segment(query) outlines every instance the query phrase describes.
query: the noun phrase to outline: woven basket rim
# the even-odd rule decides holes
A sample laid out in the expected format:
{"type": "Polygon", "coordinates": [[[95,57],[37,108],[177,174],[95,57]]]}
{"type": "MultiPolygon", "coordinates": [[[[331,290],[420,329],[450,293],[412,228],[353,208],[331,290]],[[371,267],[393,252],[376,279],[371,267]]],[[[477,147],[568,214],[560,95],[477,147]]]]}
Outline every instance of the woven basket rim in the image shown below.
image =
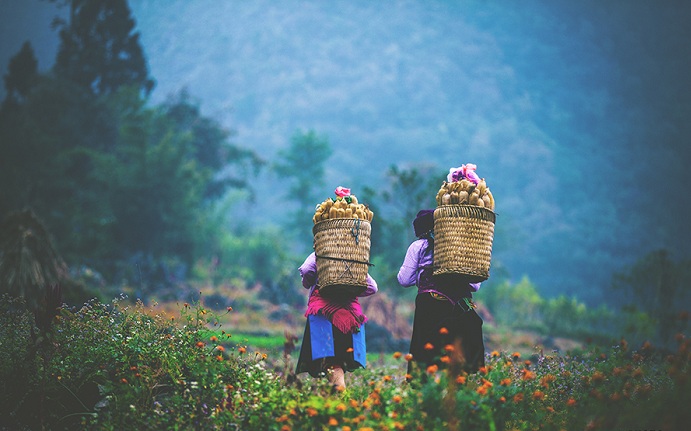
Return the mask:
{"type": "MultiPolygon", "coordinates": [[[[439,205],[435,210],[435,217],[438,213],[437,212],[438,209],[442,213],[451,212],[455,210],[467,210],[472,213],[473,212],[483,214],[485,215],[476,218],[483,218],[495,224],[497,213],[487,208],[475,205],[465,204],[450,204],[448,205],[439,205]]],[[[465,214],[464,216],[469,216],[469,214],[465,214]]],[[[448,214],[442,214],[446,216],[448,214]]]]}
{"type": "Polygon", "coordinates": [[[321,220],[314,225],[312,230],[314,234],[315,233],[321,230],[331,224],[348,223],[346,222],[351,221],[359,220],[361,224],[365,223],[371,226],[370,221],[363,219],[359,219],[352,217],[347,218],[345,217],[340,218],[336,218],[321,220]]]}

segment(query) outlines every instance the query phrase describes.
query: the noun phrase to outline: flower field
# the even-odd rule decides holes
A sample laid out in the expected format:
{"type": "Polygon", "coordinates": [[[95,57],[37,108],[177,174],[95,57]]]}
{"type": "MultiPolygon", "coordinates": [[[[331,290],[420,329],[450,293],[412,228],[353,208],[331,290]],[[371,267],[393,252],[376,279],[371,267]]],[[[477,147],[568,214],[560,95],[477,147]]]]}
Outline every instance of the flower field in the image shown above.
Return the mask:
{"type": "MultiPolygon", "coordinates": [[[[130,304],[120,298],[107,305],[95,301],[74,309],[62,308],[48,333],[38,333],[21,301],[3,297],[0,308],[1,374],[0,429],[187,430],[532,430],[682,430],[691,421],[689,375],[691,339],[677,333],[675,348],[663,350],[649,343],[632,347],[624,340],[612,347],[593,346],[566,354],[538,351],[531,355],[500,351],[487,352],[486,366],[471,376],[455,371],[463,360],[457,345],[439,346],[445,368],[429,367],[406,374],[410,356],[398,351],[370,360],[368,368],[346,375],[347,389],[340,391],[329,387],[325,380],[293,373],[299,340],[287,337],[283,351],[259,351],[234,339],[231,328],[220,328],[220,317],[199,304],[181,304],[177,317],[140,303],[130,304]]],[[[229,309],[227,313],[243,312],[229,309]]]]}

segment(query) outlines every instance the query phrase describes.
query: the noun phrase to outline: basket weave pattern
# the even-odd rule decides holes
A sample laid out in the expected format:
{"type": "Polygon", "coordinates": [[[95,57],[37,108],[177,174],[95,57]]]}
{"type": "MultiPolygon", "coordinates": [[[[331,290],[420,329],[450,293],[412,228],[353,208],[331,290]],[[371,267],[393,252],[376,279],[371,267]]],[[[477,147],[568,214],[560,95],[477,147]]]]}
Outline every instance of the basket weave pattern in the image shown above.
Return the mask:
{"type": "Polygon", "coordinates": [[[338,288],[347,289],[352,286],[354,292],[367,287],[367,278],[369,263],[371,239],[371,226],[368,221],[352,218],[338,218],[321,221],[314,225],[313,229],[314,237],[314,247],[316,256],[318,283],[318,289],[331,288],[338,288]]]}
{"type": "Polygon", "coordinates": [[[434,274],[462,274],[470,277],[471,281],[476,282],[483,281],[489,278],[489,273],[496,215],[492,210],[472,205],[443,205],[436,208],[434,215],[434,274]]]}

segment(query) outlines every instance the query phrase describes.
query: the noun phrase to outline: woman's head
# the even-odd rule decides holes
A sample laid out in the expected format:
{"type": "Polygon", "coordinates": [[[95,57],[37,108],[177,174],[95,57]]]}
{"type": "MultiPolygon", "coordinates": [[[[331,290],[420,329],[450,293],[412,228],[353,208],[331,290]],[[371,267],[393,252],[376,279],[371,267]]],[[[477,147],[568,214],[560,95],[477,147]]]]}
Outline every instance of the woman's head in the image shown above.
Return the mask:
{"type": "Polygon", "coordinates": [[[416,237],[420,238],[433,231],[434,227],[434,209],[423,209],[418,212],[413,222],[414,230],[416,237]]]}

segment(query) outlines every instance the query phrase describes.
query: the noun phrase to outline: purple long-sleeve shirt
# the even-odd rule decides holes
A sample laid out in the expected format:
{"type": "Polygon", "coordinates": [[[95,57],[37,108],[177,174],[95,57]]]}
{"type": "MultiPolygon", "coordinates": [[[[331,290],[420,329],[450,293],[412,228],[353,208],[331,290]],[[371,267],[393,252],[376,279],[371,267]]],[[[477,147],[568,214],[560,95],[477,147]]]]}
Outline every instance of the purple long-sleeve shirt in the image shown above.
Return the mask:
{"type": "MultiPolygon", "coordinates": [[[[397,275],[398,282],[404,287],[410,287],[416,285],[420,290],[420,276],[424,267],[431,267],[433,264],[433,248],[429,246],[428,240],[423,238],[415,241],[409,246],[403,263],[397,275]]],[[[480,283],[468,283],[472,292],[477,292],[480,287],[480,283]]]]}
{"type": "MultiPolygon", "coordinates": [[[[310,289],[310,296],[316,287],[318,280],[317,274],[316,257],[315,253],[313,251],[299,268],[302,279],[303,288],[310,289]]],[[[364,297],[372,295],[378,291],[378,287],[376,282],[368,273],[366,279],[367,285],[366,290],[357,296],[364,297]]]]}

